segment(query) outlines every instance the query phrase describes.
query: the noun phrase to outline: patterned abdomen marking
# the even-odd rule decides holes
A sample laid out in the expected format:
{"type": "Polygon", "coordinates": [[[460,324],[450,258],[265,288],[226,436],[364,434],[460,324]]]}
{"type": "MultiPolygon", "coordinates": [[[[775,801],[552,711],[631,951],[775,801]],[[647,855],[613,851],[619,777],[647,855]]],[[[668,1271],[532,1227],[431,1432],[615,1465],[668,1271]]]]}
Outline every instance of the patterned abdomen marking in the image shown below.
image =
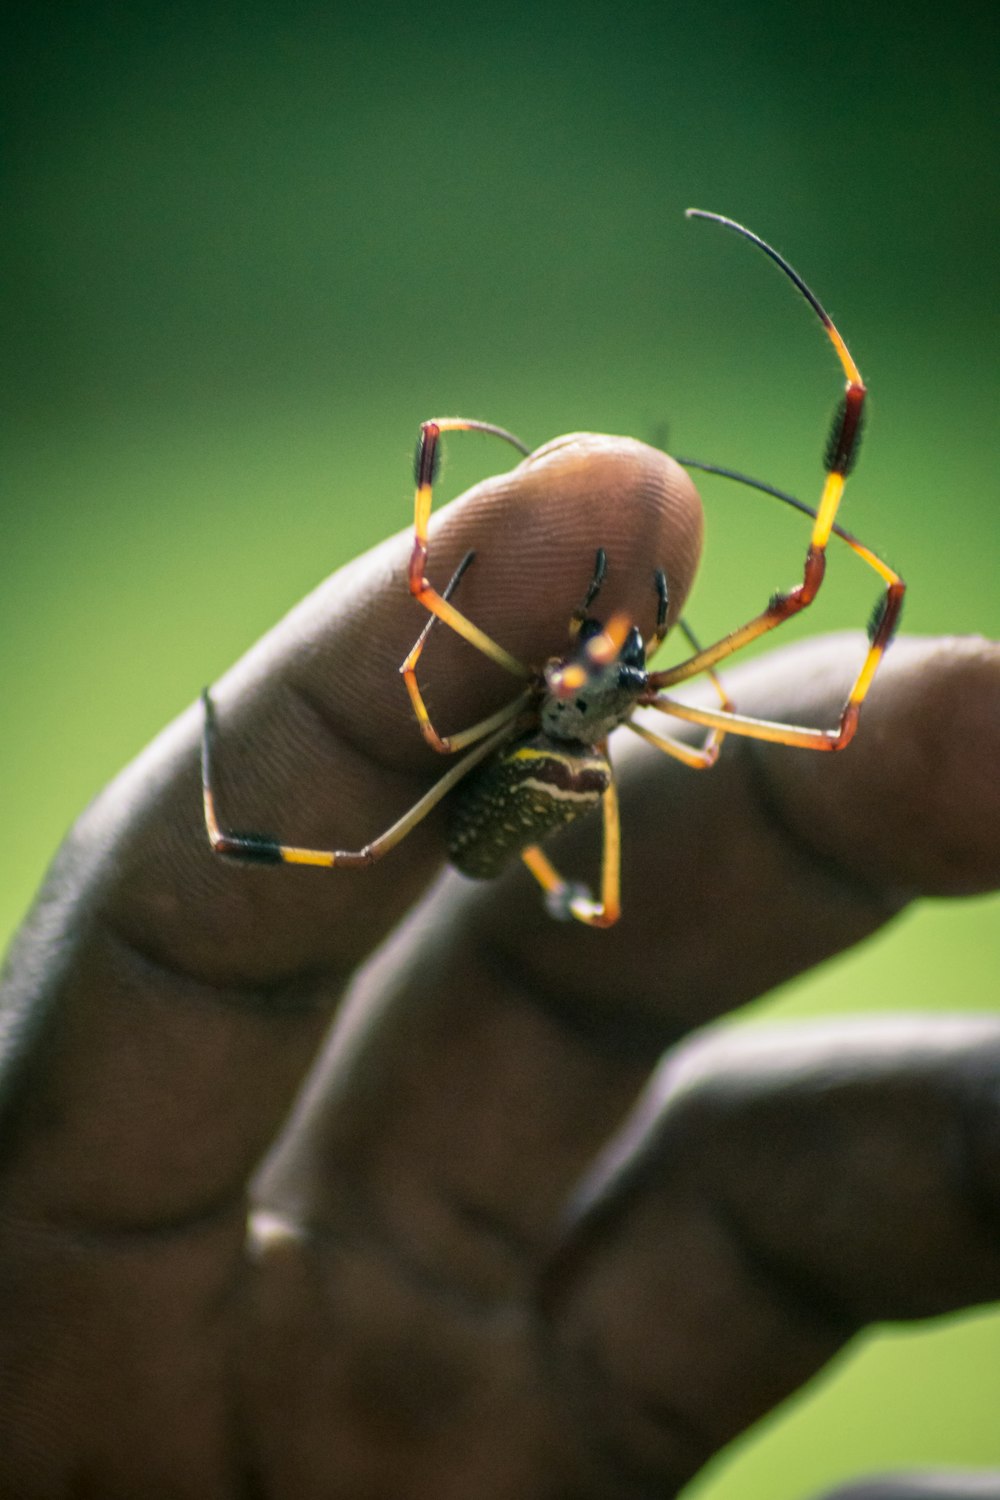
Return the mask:
{"type": "Polygon", "coordinates": [[[571,822],[598,805],[611,777],[607,758],[589,745],[557,745],[541,733],[519,740],[497,753],[455,788],[445,806],[449,816],[448,847],[450,861],[465,875],[486,879],[494,877],[523,849],[542,840],[549,831],[571,822]]]}

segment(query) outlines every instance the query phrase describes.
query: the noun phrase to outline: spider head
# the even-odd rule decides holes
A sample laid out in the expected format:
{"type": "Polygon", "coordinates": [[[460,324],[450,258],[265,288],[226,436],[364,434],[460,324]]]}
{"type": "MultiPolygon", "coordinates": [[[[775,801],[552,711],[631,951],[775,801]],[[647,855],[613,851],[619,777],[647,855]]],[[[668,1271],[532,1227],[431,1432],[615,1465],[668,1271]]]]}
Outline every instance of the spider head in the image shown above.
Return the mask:
{"type": "Polygon", "coordinates": [[[540,711],[542,731],[554,740],[590,744],[598,743],[627,718],[647,684],[645,644],[639,630],[623,615],[616,615],[605,625],[587,616],[580,622],[571,650],[565,657],[552,659],[543,670],[544,690],[540,711]]]}

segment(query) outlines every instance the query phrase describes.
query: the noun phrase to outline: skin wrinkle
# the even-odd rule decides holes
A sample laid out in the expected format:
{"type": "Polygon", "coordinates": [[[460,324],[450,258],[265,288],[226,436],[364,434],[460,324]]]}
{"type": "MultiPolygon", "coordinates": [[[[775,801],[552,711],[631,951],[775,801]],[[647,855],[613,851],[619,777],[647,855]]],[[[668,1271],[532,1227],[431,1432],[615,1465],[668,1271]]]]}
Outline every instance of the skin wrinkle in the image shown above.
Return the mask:
{"type": "Polygon", "coordinates": [[[553,1022],[565,1036],[603,1059],[610,1057],[617,1062],[646,1067],[665,1050],[683,1039],[688,1029],[657,1020],[635,1005],[629,1011],[629,1000],[619,989],[609,990],[599,997],[599,1006],[585,1009],[576,991],[557,987],[547,975],[533,968],[528,951],[498,941],[496,929],[478,923],[475,930],[476,950],[485,972],[510,987],[516,986],[525,1003],[553,1022]]]}
{"type": "MultiPolygon", "coordinates": [[[[517,1305],[517,1296],[480,1295],[457,1278],[436,1272],[394,1228],[390,1219],[380,1213],[375,1198],[341,1188],[337,1200],[338,1220],[296,1218],[294,1226],[294,1253],[308,1256],[323,1255],[333,1259],[342,1254],[356,1255],[389,1271],[400,1284],[413,1291],[429,1295],[443,1308],[479,1323],[504,1316],[510,1308],[517,1305]]],[[[251,1249],[248,1259],[251,1276],[257,1266],[266,1264],[267,1244],[259,1252],[251,1249]]]]}
{"type": "MultiPolygon", "coordinates": [[[[662,1403],[654,1413],[640,1396],[630,1393],[625,1385],[611,1376],[600,1350],[591,1337],[578,1338],[571,1352],[560,1346],[554,1328],[545,1317],[538,1317],[535,1324],[538,1358],[558,1391],[562,1409],[581,1445],[615,1487],[613,1494],[623,1500],[660,1500],[675,1492],[665,1489],[663,1466],[643,1465],[636,1451],[611,1429],[638,1411],[668,1444],[686,1450],[688,1457],[678,1468],[676,1487],[682,1487],[719,1447],[719,1440],[673,1404],[662,1403]]],[[[592,1491],[604,1497],[606,1490],[592,1491]]]]}
{"type": "Polygon", "coordinates": [[[111,913],[106,911],[99,915],[100,927],[104,934],[136,968],[138,977],[158,978],[164,986],[183,993],[184,1002],[236,1011],[244,1010],[276,1019],[315,1012],[320,1002],[306,1003],[292,997],[299,991],[337,981],[311,971],[267,984],[229,986],[197,975],[187,969],[173,966],[160,956],[145,948],[122,929],[111,913]]]}
{"type": "Polygon", "coordinates": [[[513,1265],[524,1271],[537,1255],[537,1244],[528,1234],[518,1231],[509,1218],[502,1217],[492,1210],[453,1190],[446,1183],[429,1180],[428,1189],[446,1209],[474,1235],[487,1242],[492,1254],[499,1250],[506,1255],[513,1265]]]}
{"type": "Polygon", "coordinates": [[[110,1220],[84,1222],[79,1215],[65,1212],[31,1219],[31,1233],[42,1231],[51,1236],[54,1243],[71,1250],[129,1253],[137,1249],[162,1247],[168,1250],[184,1238],[204,1232],[213,1233],[235,1217],[243,1221],[246,1215],[245,1195],[242,1188],[238,1192],[218,1196],[203,1208],[196,1208],[174,1217],[162,1218],[155,1223],[126,1222],[110,1220]]]}
{"type": "MultiPolygon", "coordinates": [[[[613,1373],[601,1357],[596,1340],[576,1337],[570,1350],[560,1350],[562,1385],[573,1426],[584,1448],[601,1457],[613,1476],[628,1483],[639,1482],[638,1495],[662,1496],[675,1491],[665,1489],[664,1459],[661,1452],[643,1462],[642,1454],[653,1441],[657,1447],[681,1450],[685,1458],[673,1462],[679,1489],[737,1434],[724,1424],[717,1431],[683,1411],[675,1401],[661,1401],[630,1385],[621,1372],[613,1373]],[[574,1384],[567,1392],[566,1365],[572,1360],[574,1384]]],[[[857,1330],[856,1324],[845,1330],[803,1308],[797,1297],[793,1305],[808,1330],[822,1329],[839,1349],[857,1330]]],[[[742,1266],[753,1271],[752,1280],[773,1298],[777,1311],[786,1312],[776,1292],[785,1285],[770,1275],[760,1276],[761,1267],[752,1265],[742,1252],[737,1256],[742,1266]]],[[[829,1351],[821,1362],[825,1364],[835,1351],[829,1351]]]]}
{"type": "Polygon", "coordinates": [[[706,1199],[711,1212],[723,1230],[740,1263],[746,1270],[751,1280],[774,1301],[777,1308],[798,1318],[804,1326],[818,1328],[820,1332],[845,1342],[857,1332],[863,1321],[858,1313],[850,1308],[846,1301],[828,1287],[818,1285],[808,1274],[764,1246],[751,1232],[747,1223],[720,1193],[706,1199]]]}
{"type": "MultiPolygon", "coordinates": [[[[311,759],[318,765],[333,764],[339,757],[335,752],[345,751],[367,767],[372,763],[371,753],[351,726],[349,716],[337,714],[334,700],[328,700],[320,696],[305,682],[292,677],[286,685],[290,696],[302,706],[328,743],[312,747],[311,759]]],[[[428,776],[422,771],[404,771],[386,759],[378,762],[386,775],[407,786],[412,802],[416,802],[427,788],[428,776]]],[[[453,761],[451,756],[440,758],[442,775],[453,761]]],[[[413,717],[413,730],[415,741],[419,736],[417,722],[413,717]]],[[[383,831],[379,827],[373,831],[372,838],[383,831]]],[[[365,871],[354,872],[362,879],[365,871]]]]}

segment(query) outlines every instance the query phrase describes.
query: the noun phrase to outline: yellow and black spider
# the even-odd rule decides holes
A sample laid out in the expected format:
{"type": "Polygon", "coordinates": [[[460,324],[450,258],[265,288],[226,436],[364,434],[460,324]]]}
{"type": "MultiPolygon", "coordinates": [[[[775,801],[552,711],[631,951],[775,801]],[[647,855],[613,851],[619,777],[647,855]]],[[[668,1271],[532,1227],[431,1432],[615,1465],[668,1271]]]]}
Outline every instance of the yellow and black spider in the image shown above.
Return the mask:
{"type": "Polygon", "coordinates": [[[427,580],[428,530],[441,434],[471,430],[497,436],[526,456],[530,450],[509,432],[493,424],[456,417],[423,422],[417,450],[414,536],[408,578],[410,592],[431,616],[400,669],[424,739],[441,754],[464,752],[428,792],[389,828],[358,850],[316,849],[288,845],[275,838],[225,831],[217,821],[212,772],[215,720],[210,692],[205,689],[202,773],[205,820],[211,845],[217,853],[249,861],[354,869],[368,866],[388,853],[449,793],[448,857],[460,871],[477,878],[492,878],[518,855],[541,885],[553,915],[607,928],[620,916],[620,835],[617,792],[607,749],[610,732],[623,726],[695,770],[713,766],[726,733],[815,750],[840,750],[853,738],[862,705],[898,621],[906,584],[893,568],[835,522],[846,480],[857,456],[866,390],[857,366],[827,312],[800,276],[772,247],[746,228],[720,215],[689,209],[688,216],[716,221],[756,245],[778,265],[818,315],[844,369],[847,387],[835,415],[825,456],[826,481],[816,510],[782,491],[717,466],[679,459],[690,466],[742,480],[807,513],[814,519],[800,585],[772,597],[759,615],[706,648],[679,622],[693,654],[668,670],[650,671],[646,663],[667,633],[668,576],[661,566],[651,576],[657,599],[656,627],[648,640],[620,613],[603,623],[589,613],[605,579],[606,553],[598,549],[592,580],[570,621],[568,651],[537,668],[521,663],[456,607],[452,597],[475,554],[468,552],[441,593],[427,580]],[[717,664],[812,604],[824,579],[827,543],[835,533],[880,576],[887,588],[869,626],[869,648],[835,727],[801,727],[749,717],[735,711],[713,671],[717,664]],[[500,710],[457,734],[441,737],[432,724],[415,672],[431,628],[439,620],[522,683],[521,692],[500,710]],[[561,877],[539,845],[545,835],[601,805],[604,833],[598,898],[561,877]],[[708,728],[700,747],[653,731],[632,716],[640,706],[708,728]],[[712,678],[721,701],[717,710],[678,703],[667,690],[704,672],[712,678]]]}

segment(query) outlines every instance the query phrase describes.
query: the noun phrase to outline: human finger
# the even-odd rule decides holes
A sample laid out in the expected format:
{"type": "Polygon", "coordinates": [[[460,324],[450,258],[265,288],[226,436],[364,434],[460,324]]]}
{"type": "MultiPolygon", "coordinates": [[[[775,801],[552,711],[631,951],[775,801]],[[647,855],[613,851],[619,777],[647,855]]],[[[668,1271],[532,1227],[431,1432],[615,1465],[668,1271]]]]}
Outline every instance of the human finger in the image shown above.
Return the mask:
{"type": "Polygon", "coordinates": [[[809,1379],[861,1328],[872,1322],[933,1316],[1000,1297],[1000,1027],[995,1018],[892,1018],[712,1035],[683,1049],[663,1065],[630,1118],[581,1186],[543,1281],[542,1303],[552,1357],[584,1446],[620,1476],[656,1482],[672,1493],[720,1448],[809,1379]]]}
{"type": "MultiPolygon", "coordinates": [[[[394,924],[443,863],[440,829],[428,819],[381,864],[361,873],[225,863],[209,850],[202,815],[198,765],[202,720],[197,706],[179,720],[87,810],[68,840],[7,968],[6,995],[15,1043],[7,1062],[17,1119],[20,1169],[6,1183],[15,1201],[84,1219],[131,1225],[208,1213],[221,1202],[238,1202],[243,1182],[282,1119],[348,975],[394,924]]],[[[420,740],[397,668],[427,618],[406,589],[411,536],[403,533],[327,581],[214,688],[219,819],[290,843],[350,849],[362,846],[414,802],[442,774],[441,760],[420,740]]],[[[436,518],[428,567],[442,584],[468,548],[479,553],[462,586],[462,608],[516,655],[534,664],[565,643],[567,621],[591,577],[598,545],[609,555],[606,601],[651,631],[657,605],[649,558],[664,559],[679,609],[697,562],[701,521],[696,491],[667,456],[630,440],[582,435],[550,445],[514,470],[480,486],[436,518]]],[[[519,685],[442,627],[428,647],[433,709],[445,729],[464,727],[507,701],[519,685]]]]}

